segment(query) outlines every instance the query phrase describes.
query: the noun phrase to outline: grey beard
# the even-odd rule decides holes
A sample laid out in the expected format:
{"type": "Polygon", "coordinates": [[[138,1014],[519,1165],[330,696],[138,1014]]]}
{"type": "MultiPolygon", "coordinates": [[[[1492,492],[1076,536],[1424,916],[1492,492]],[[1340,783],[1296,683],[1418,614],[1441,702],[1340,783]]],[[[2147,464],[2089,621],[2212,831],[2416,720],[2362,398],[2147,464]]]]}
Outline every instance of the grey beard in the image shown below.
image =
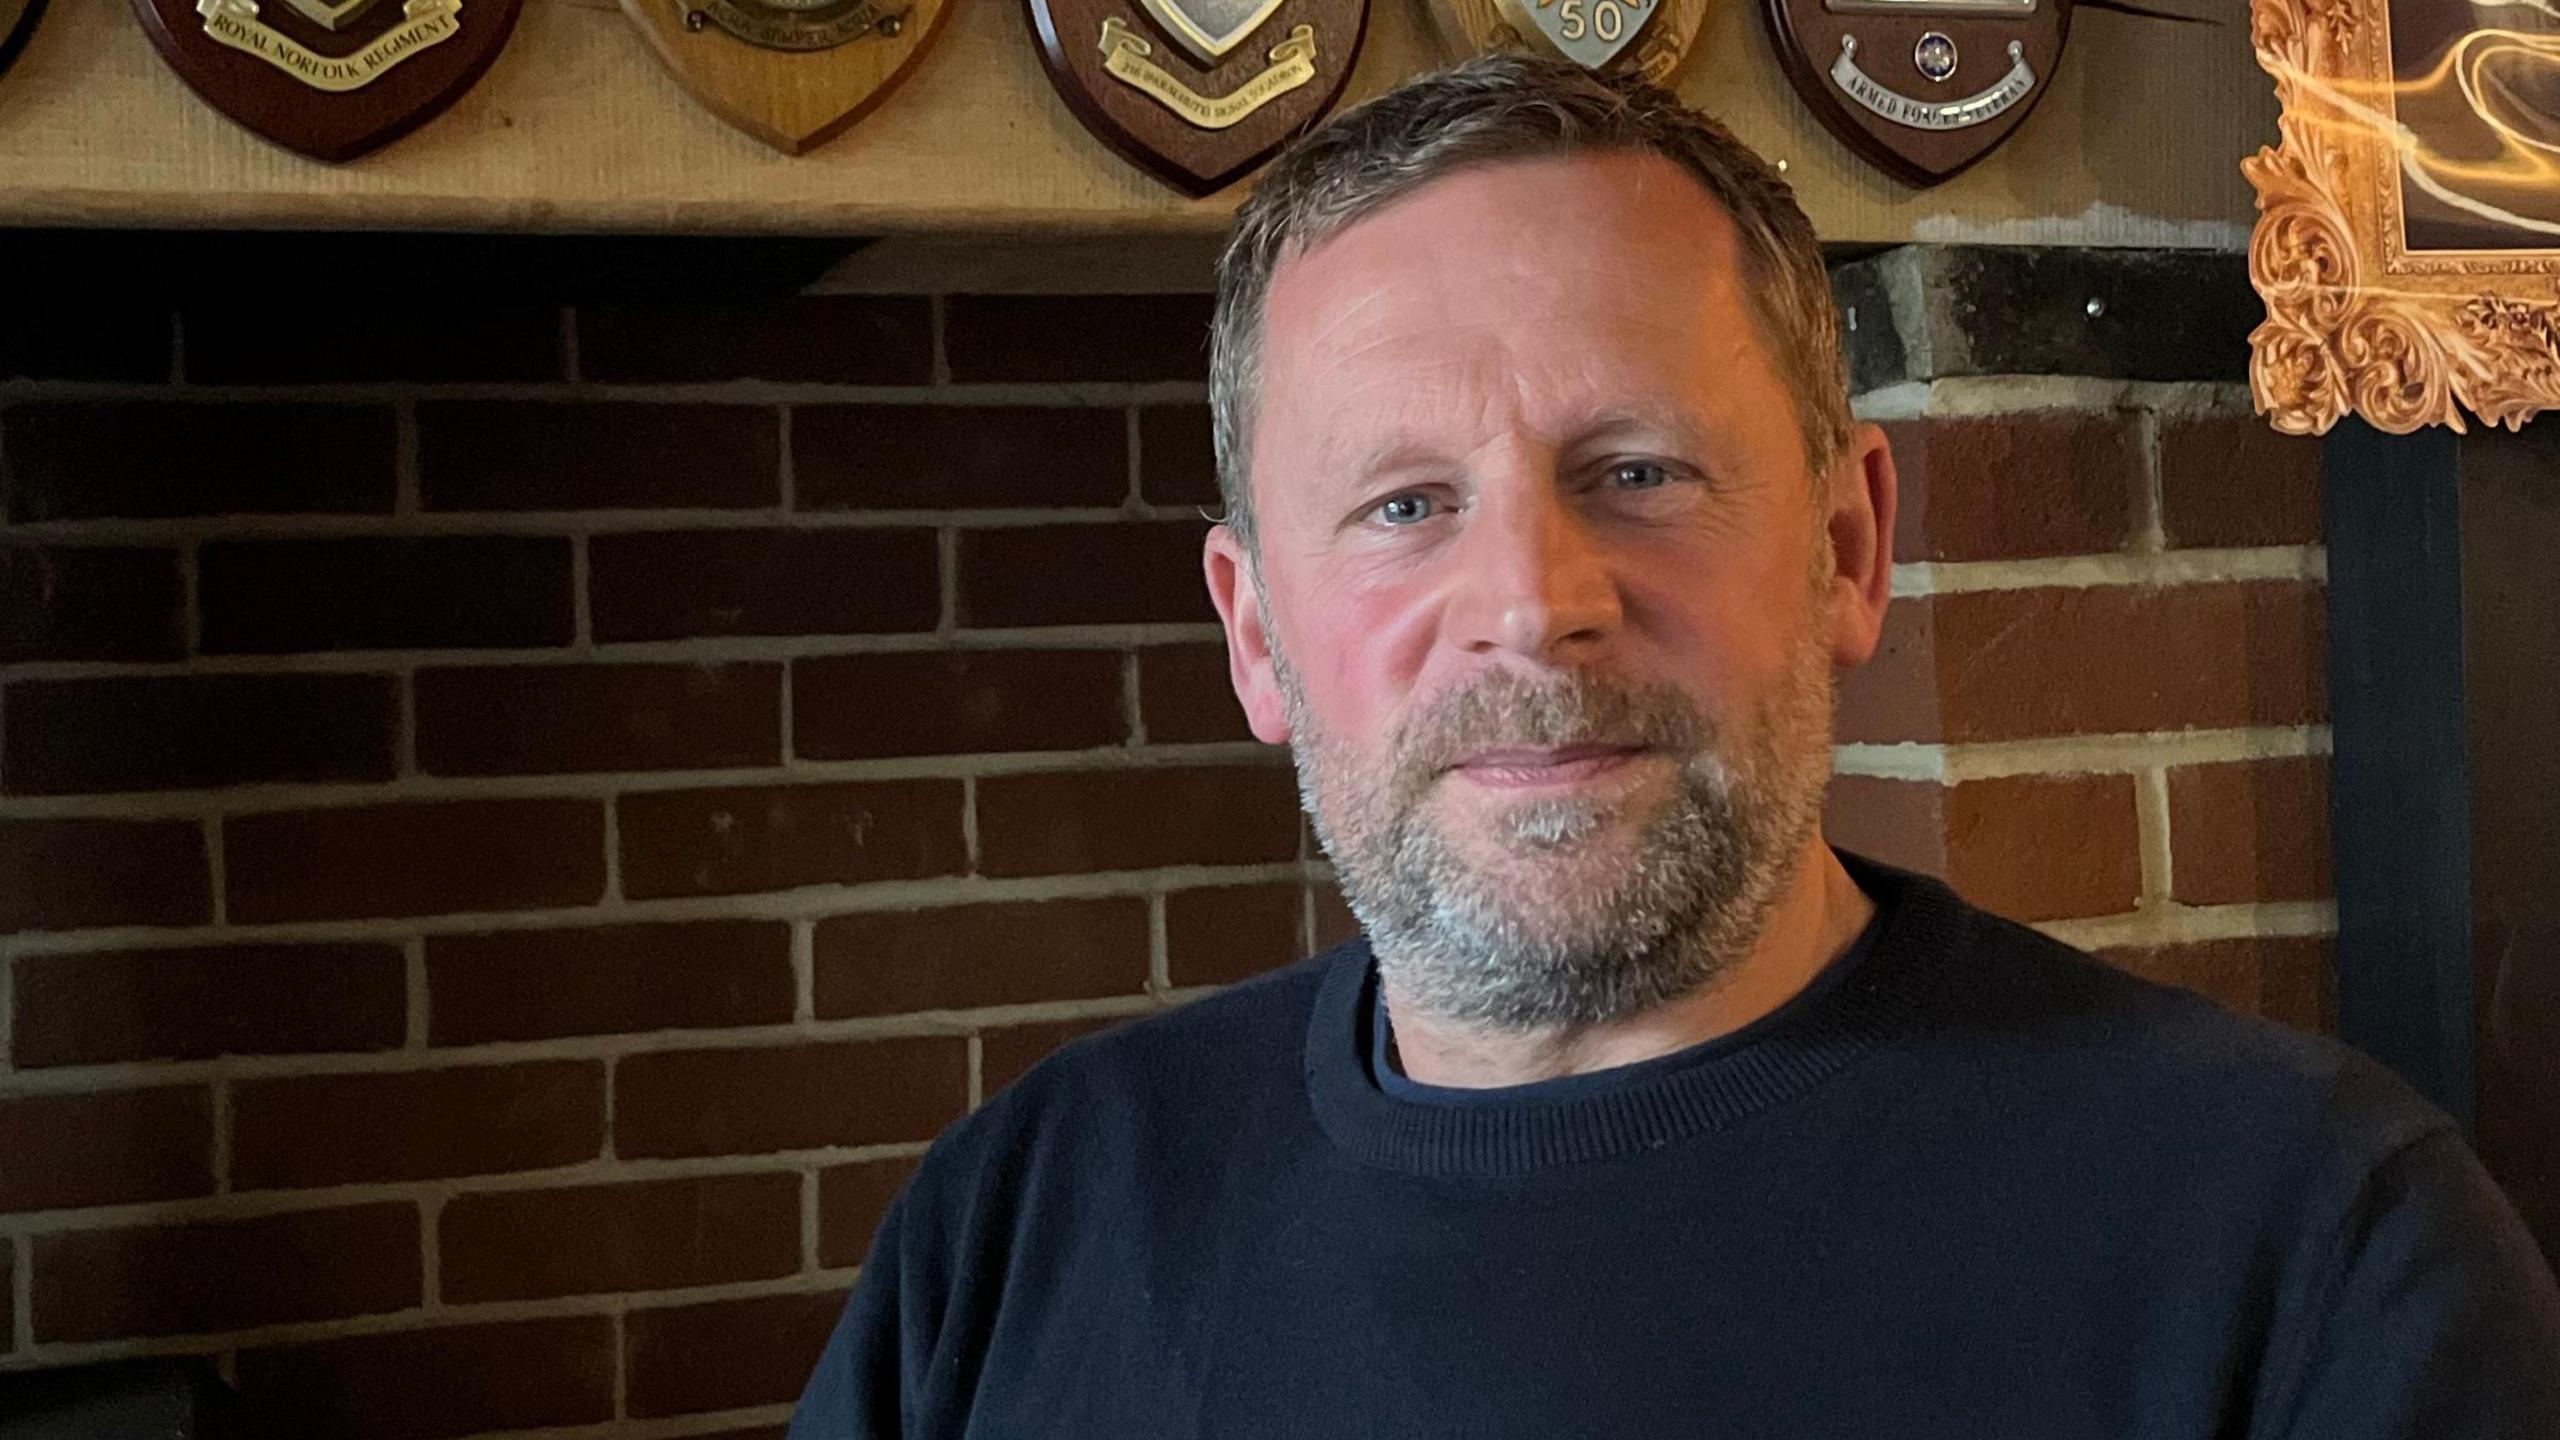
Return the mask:
{"type": "MultiPolygon", "coordinates": [[[[1399,1003],[1449,1022],[1512,1031],[1607,1023],[1656,1008],[1717,983],[1755,946],[1816,822],[1828,765],[1829,677],[1827,665],[1794,681],[1757,722],[1742,755],[1728,758],[1705,718],[1671,687],[1637,688],[1569,674],[1543,684],[1503,671],[1435,703],[1392,738],[1383,764],[1342,757],[1310,723],[1294,675],[1281,663],[1302,800],[1399,1003]],[[1576,743],[1646,744],[1685,758],[1676,799],[1639,835],[1632,865],[1600,894],[1564,913],[1530,908],[1517,890],[1468,860],[1422,813],[1429,788],[1458,758],[1495,745],[1559,746],[1576,743]],[[1780,747],[1810,725],[1812,743],[1790,757],[1780,747]]],[[[1560,798],[1520,806],[1496,842],[1521,863],[1569,859],[1612,818],[1599,802],[1560,798]]]]}

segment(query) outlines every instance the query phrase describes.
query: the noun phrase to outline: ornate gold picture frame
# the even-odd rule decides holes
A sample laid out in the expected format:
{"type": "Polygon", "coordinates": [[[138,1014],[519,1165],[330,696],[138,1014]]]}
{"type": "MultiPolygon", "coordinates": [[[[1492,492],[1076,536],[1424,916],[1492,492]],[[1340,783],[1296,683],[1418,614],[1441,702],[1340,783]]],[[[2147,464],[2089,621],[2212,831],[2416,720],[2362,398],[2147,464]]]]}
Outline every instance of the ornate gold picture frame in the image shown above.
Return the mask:
{"type": "Polygon", "coordinates": [[[2260,210],[2249,253],[2250,276],[2269,313],[2252,335],[2251,381],[2256,406],[2280,431],[2321,434],[2350,411],[2394,434],[2437,423],[2463,430],[2463,408],[2486,423],[2518,427],[2538,410],[2560,407],[2560,0],[2252,0],[2252,41],[2282,103],[2281,143],[2242,162],[2260,210]]]}

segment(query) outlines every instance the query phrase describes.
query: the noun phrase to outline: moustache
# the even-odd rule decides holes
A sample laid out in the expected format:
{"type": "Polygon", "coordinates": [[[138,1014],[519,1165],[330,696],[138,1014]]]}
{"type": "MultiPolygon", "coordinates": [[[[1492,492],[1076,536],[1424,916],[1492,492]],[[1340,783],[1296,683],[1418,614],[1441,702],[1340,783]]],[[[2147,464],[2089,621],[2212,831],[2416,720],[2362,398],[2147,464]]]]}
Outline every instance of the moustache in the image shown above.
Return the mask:
{"type": "Polygon", "coordinates": [[[1689,754],[1712,746],[1715,728],[1684,693],[1669,684],[1643,684],[1596,674],[1573,672],[1539,680],[1508,671],[1493,671],[1433,698],[1398,727],[1390,750],[1399,782],[1409,786],[1425,784],[1481,751],[1506,748],[1556,748],[1579,745],[1656,749],[1689,754]]]}

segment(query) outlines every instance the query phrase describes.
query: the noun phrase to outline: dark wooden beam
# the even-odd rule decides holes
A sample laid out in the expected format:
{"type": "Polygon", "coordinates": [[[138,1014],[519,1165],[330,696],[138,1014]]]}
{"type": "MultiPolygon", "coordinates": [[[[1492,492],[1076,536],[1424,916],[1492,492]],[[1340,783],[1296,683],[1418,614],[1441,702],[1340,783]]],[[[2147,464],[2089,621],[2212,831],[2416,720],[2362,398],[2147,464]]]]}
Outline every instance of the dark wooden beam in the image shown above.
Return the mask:
{"type": "Polygon", "coordinates": [[[2459,439],[2441,428],[2391,437],[2350,416],[2331,433],[2326,446],[2330,703],[2334,736],[2332,816],[2339,912],[2339,1036],[2393,1068],[2469,1130],[2476,1109],[2472,965],[2471,834],[2464,691],[2459,528],[2459,439]]]}

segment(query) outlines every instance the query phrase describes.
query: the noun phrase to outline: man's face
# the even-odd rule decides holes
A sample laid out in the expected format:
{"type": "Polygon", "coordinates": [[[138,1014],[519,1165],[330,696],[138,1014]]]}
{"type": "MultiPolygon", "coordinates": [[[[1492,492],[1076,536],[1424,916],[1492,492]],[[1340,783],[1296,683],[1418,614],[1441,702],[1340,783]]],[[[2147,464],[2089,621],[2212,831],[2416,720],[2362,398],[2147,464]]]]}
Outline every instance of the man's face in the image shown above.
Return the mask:
{"type": "Polygon", "coordinates": [[[1208,563],[1240,693],[1259,736],[1293,744],[1310,812],[1400,1001],[1452,1019],[1520,1028],[1611,1020],[1696,990],[1747,951],[1811,843],[1829,762],[1831,668],[1871,649],[1884,598],[1871,540],[1842,530],[1833,480],[1808,473],[1796,407],[1746,304],[1732,224],[1690,178],[1660,157],[1615,154],[1502,164],[1436,180],[1281,266],[1269,290],[1251,458],[1260,587],[1231,534],[1214,532],[1208,563]]]}

